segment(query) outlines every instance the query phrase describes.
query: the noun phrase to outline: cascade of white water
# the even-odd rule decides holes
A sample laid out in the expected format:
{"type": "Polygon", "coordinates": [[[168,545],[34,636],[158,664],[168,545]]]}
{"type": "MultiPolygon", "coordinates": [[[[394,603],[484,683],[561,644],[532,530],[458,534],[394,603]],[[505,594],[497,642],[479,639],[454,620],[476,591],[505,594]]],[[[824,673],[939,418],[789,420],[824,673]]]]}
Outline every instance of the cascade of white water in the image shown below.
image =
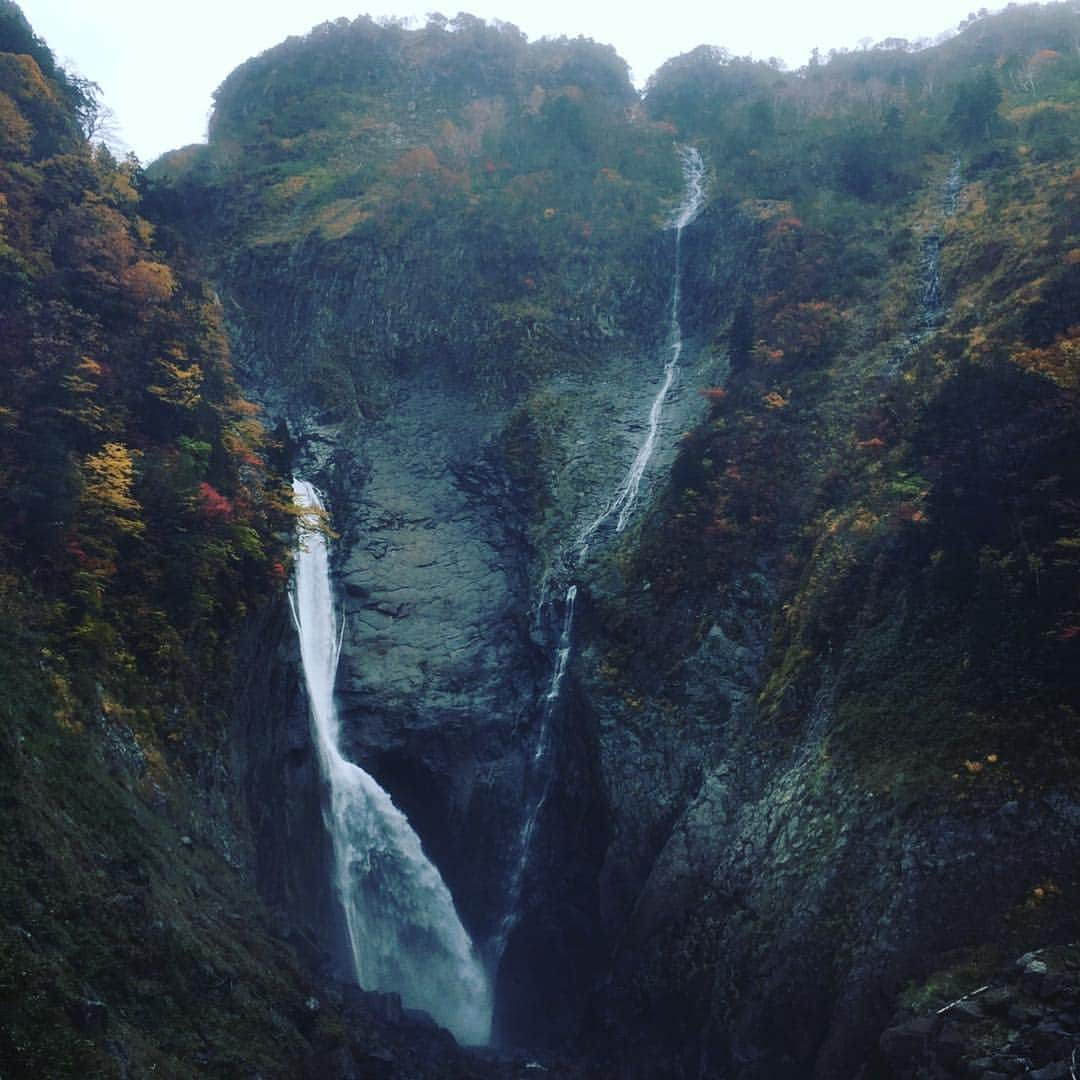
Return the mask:
{"type": "Polygon", "coordinates": [[[324,511],[316,490],[304,480],[294,480],[294,500],[309,515],[301,520],[291,604],[297,628],[317,750],[328,792],[325,820],[334,848],[336,892],[343,907],[357,980],[366,989],[399,993],[407,1006],[425,1010],[464,1043],[478,1045],[489,1040],[492,1008],[488,982],[442,878],[423,853],[420,842],[407,820],[369,774],[344,758],[339,749],[339,724],[334,701],[334,686],[342,632],[335,612],[329,575],[326,539],[316,520],[324,511]]]}
{"type": "Polygon", "coordinates": [[[941,202],[942,222],[925,236],[922,243],[920,300],[921,306],[918,322],[924,337],[938,328],[944,317],[944,298],[941,278],[940,259],[944,238],[944,222],[955,216],[959,208],[961,186],[961,163],[957,156],[943,185],[941,202]]]}
{"type": "MultiPolygon", "coordinates": [[[[634,507],[642,478],[657,444],[663,408],[675,378],[683,348],[680,317],[682,276],[681,241],[683,230],[697,218],[705,203],[705,168],[700,153],[693,147],[679,147],[686,187],[683,200],[668,223],[675,232],[674,266],[668,340],[668,356],[659,390],[651,403],[647,434],[626,475],[603,511],[578,537],[567,564],[570,569],[587,551],[590,539],[609,518],[616,514],[615,530],[622,532],[634,507]]],[[[509,884],[506,913],[490,945],[493,968],[497,967],[510,936],[520,916],[520,902],[533,839],[542,812],[551,792],[554,774],[549,760],[553,739],[553,721],[571,656],[577,585],[571,582],[565,595],[562,626],[554,658],[552,676],[542,704],[540,727],[526,782],[526,814],[519,840],[518,858],[509,884]]],[[[545,574],[537,614],[537,621],[546,602],[548,578],[545,574]]]]}
{"type": "Polygon", "coordinates": [[[541,813],[550,794],[554,775],[546,760],[552,748],[552,720],[571,653],[573,625],[577,586],[572,584],[565,595],[563,621],[556,652],[553,674],[543,701],[540,728],[526,784],[529,808],[520,833],[517,862],[509,884],[507,909],[490,947],[494,966],[498,965],[510,934],[517,922],[525,872],[528,864],[532,840],[541,813]]]}
{"type": "Polygon", "coordinates": [[[898,344],[885,364],[885,373],[894,377],[900,373],[917,351],[941,326],[947,314],[941,276],[940,260],[945,237],[944,224],[959,212],[962,187],[961,161],[957,156],[942,186],[939,222],[931,227],[922,238],[919,266],[919,304],[912,328],[898,344]]]}
{"type": "MultiPolygon", "coordinates": [[[[577,591],[577,586],[572,584],[566,594],[564,620],[556,655],[556,661],[550,686],[544,701],[549,702],[557,700],[571,650],[571,635],[577,591]]],[[[537,758],[545,741],[542,737],[538,745],[537,758]]],[[[542,728],[541,735],[545,733],[542,728]]]]}
{"type": "Polygon", "coordinates": [[[683,349],[683,342],[680,317],[682,273],[681,244],[683,230],[696,219],[705,202],[705,167],[700,153],[694,147],[679,147],[686,187],[683,200],[670,221],[670,226],[675,232],[675,245],[673,279],[668,340],[668,359],[665,364],[660,387],[651,404],[646,435],[627,473],[601,514],[585,528],[578,541],[578,548],[585,549],[591,536],[613,515],[617,514],[615,532],[623,531],[634,508],[643,476],[656,447],[663,410],[676,376],[683,349]]]}

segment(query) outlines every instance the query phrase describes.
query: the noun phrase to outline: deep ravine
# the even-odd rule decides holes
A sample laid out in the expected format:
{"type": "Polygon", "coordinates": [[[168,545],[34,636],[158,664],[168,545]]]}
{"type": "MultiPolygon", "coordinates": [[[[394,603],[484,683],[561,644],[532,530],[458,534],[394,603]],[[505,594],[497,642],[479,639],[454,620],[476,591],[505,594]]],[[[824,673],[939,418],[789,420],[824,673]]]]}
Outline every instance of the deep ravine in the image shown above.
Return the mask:
{"type": "Polygon", "coordinates": [[[1080,1028],[1080,456],[1080,9],[1062,1],[972,15],[954,36],[831,52],[795,72],[707,45],[664,63],[639,93],[612,47],[580,37],[530,41],[512,24],[432,15],[427,25],[340,18],[253,57],[223,81],[205,139],[144,168],[94,145],[94,84],[62,71],[12,0],[0,0],[0,496],[7,500],[0,557],[0,1077],[276,1077],[849,1080],[1071,1075],[1080,1028]]]}

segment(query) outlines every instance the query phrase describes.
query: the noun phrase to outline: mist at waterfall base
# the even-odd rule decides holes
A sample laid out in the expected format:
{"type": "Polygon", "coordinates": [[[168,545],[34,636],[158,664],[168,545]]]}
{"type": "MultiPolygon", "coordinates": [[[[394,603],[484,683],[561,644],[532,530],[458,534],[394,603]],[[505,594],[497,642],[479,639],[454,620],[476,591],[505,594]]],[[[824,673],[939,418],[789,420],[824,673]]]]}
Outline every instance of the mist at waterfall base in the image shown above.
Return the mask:
{"type": "Polygon", "coordinates": [[[318,494],[309,482],[298,479],[293,484],[295,504],[308,515],[301,518],[291,601],[309,699],[312,728],[325,785],[324,819],[333,843],[335,890],[342,906],[357,980],[363,989],[399,993],[406,1006],[426,1011],[465,1045],[483,1045],[490,1037],[492,1006],[489,983],[440,875],[424,854],[418,836],[384,790],[361,768],[345,759],[339,749],[339,723],[334,701],[334,686],[343,628],[335,611],[329,573],[327,542],[319,523],[324,511],[318,494]]]}

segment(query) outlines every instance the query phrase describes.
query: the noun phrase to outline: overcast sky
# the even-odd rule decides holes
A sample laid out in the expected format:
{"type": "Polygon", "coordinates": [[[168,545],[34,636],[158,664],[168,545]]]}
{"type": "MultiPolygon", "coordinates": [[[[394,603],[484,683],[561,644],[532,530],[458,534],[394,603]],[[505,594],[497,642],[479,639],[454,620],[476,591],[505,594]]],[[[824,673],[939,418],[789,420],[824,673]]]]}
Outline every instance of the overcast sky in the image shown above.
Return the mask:
{"type": "MultiPolygon", "coordinates": [[[[87,0],[18,0],[26,16],[65,66],[98,83],[118,122],[124,143],[146,163],[169,149],[204,139],[212,92],[236,65],[292,35],[305,33],[314,25],[343,16],[416,16],[421,24],[430,10],[452,17],[459,8],[392,0],[353,6],[357,0],[87,0]]],[[[861,41],[890,37],[931,38],[952,29],[979,4],[976,0],[909,0],[895,5],[859,0],[661,0],[640,4],[627,0],[479,0],[466,6],[471,15],[514,23],[530,38],[583,35],[613,46],[630,65],[638,86],[664,61],[703,44],[722,46],[737,54],[763,59],[776,56],[795,69],[805,63],[812,49],[857,48],[861,41]]]]}

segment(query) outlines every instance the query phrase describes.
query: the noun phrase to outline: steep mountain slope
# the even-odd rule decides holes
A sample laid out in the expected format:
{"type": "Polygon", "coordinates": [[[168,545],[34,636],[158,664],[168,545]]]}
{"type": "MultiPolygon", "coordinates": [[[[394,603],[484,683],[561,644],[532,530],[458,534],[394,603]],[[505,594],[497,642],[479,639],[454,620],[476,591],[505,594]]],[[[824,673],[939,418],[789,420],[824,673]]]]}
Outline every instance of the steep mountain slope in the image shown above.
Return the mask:
{"type": "Polygon", "coordinates": [[[5,547],[5,852],[4,1066],[14,1074],[141,1075],[152,1065],[177,1075],[516,1075],[512,1063],[468,1057],[386,999],[343,991],[328,974],[348,975],[321,811],[323,793],[283,595],[292,532],[283,475],[295,470],[327,492],[345,633],[337,685],[343,748],[389,791],[419,834],[496,982],[496,1042],[534,1054],[553,1074],[739,1078],[922,1077],[1064,1063],[1070,1022],[1080,873],[1077,393],[1080,15],[1067,3],[972,18],[954,39],[921,52],[897,41],[788,73],[705,47],[664,65],[640,100],[613,51],[584,40],[529,43],[511,26],[432,16],[422,30],[339,19],[247,62],[220,87],[209,144],[168,154],[149,174],[88,149],[74,122],[94,102],[59,71],[12,4],[0,5],[3,228],[5,547]],[[982,1010],[927,1016],[987,982],[997,996],[982,1010]],[[246,398],[260,402],[276,432],[270,440],[246,398]],[[641,490],[615,506],[641,465],[641,490]]]}
{"type": "MultiPolygon", "coordinates": [[[[769,198],[741,204],[763,222],[755,293],[724,333],[735,368],[708,424],[684,443],[670,493],[598,610],[595,669],[612,688],[596,695],[610,785],[625,824],[608,866],[634,876],[620,885],[626,922],[611,986],[616,1037],[639,1030],[642,1043],[738,1076],[848,1076],[858,1072],[906,981],[974,954],[992,971],[996,953],[1074,935],[1075,839],[1075,565],[1071,558],[1076,489],[1074,372],[1033,372],[1028,359],[1037,340],[1064,357],[1075,336],[1075,141],[1037,152],[1022,125],[1040,108],[1030,87],[995,90],[977,124],[959,109],[977,76],[953,62],[975,50],[1007,71],[1040,24],[1039,45],[1061,59],[1077,28],[1056,9],[981,22],[932,54],[840,57],[792,87],[749,65],[708,54],[683,58],[658,75],[648,101],[733,158],[731,193],[769,198]],[[639,762],[645,737],[660,769],[681,760],[693,795],[642,826],[639,762]],[[851,142],[872,168],[865,183],[849,166],[823,180],[821,147],[851,142]],[[723,105],[721,130],[674,92],[685,82],[723,105]],[[771,127],[749,122],[770,104],[771,127]]],[[[1047,108],[1075,110],[1075,70],[1063,59],[1047,108]]]]}
{"type": "Polygon", "coordinates": [[[498,1024],[505,1040],[607,1053],[648,1075],[849,1076],[868,1058],[905,982],[930,971],[950,949],[1021,948],[1075,932],[1067,896],[1076,881],[1075,724],[1075,356],[1076,14],[1062,5],[976,20],[945,46],[839,55],[796,76],[705,48],[669,63],[650,83],[642,113],[608,54],[579,42],[524,44],[515,32],[466,20],[410,32],[360,21],[321,28],[248,64],[222,87],[210,145],[166,160],[163,207],[213,206],[219,243],[206,243],[252,387],[287,415],[329,487],[343,541],[341,576],[350,628],[342,693],[353,748],[410,813],[479,940],[498,953],[506,918],[513,927],[499,971],[498,1024]],[[582,560],[576,543],[640,445],[664,347],[674,270],[664,217],[677,195],[672,136],[698,146],[710,165],[709,204],[680,249],[682,329],[690,346],[651,476],[673,462],[664,494],[621,535],[601,534],[582,560]],[[551,718],[544,703],[569,581],[580,583],[570,674],[551,718]],[[557,734],[541,815],[530,817],[530,749],[549,719],[557,734]],[[511,864],[526,842],[523,885],[511,864]]]}
{"type": "Polygon", "coordinates": [[[1075,360],[1076,136],[1034,146],[1032,116],[1060,113],[1076,133],[1075,13],[1053,8],[981,21],[932,54],[841,57],[791,86],[760,68],[705,53],[680,59],[658,74],[647,101],[732,166],[717,176],[762,222],[754,293],[723,333],[735,368],[709,422],[684,441],[669,493],[598,604],[593,663],[581,662],[602,731],[602,755],[622,835],[607,855],[626,921],[600,1023],[642,1033],[629,1060],[657,1047],[736,1076],[854,1076],[904,984],[969,948],[991,971],[997,950],[1018,950],[1075,935],[1076,841],[1076,578],[1075,360]],[[678,761],[692,796],[642,821],[643,796],[678,761]],[[986,71],[1024,68],[1025,60],[1048,71],[1042,101],[1034,84],[987,79],[986,71]],[[822,178],[828,145],[860,148],[850,164],[822,178]],[[649,783],[640,776],[643,743],[657,763],[649,783]]]}

